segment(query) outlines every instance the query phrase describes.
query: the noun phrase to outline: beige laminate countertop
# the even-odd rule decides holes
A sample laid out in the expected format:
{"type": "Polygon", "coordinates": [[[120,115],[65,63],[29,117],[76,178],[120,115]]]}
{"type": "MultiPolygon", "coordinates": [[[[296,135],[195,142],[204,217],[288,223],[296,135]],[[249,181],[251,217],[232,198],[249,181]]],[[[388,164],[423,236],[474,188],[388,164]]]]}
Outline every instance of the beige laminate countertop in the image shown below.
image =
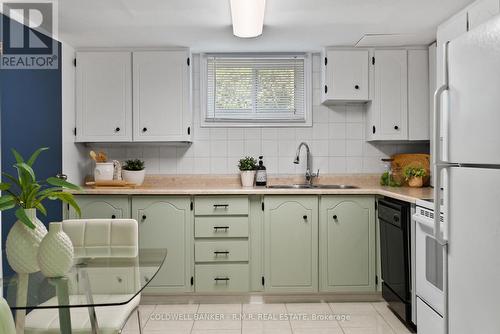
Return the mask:
{"type": "MultiPolygon", "coordinates": [[[[413,203],[418,199],[432,198],[432,188],[386,187],[379,185],[379,175],[328,175],[322,176],[314,183],[325,184],[342,184],[358,186],[356,189],[272,189],[262,187],[242,188],[238,176],[200,175],[182,175],[176,176],[148,175],[143,185],[133,188],[96,188],[86,187],[81,191],[74,192],[75,194],[96,195],[381,195],[413,203]]],[[[304,178],[300,176],[278,176],[276,177],[269,177],[268,184],[296,184],[304,183],[304,178]]]]}

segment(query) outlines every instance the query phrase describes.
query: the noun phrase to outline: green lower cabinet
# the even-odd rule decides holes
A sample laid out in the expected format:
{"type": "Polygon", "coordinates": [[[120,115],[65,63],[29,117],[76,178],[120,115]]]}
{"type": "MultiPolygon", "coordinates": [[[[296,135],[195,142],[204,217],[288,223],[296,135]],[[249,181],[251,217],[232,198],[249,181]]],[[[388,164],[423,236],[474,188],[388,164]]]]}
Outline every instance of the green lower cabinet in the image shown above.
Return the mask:
{"type": "Polygon", "coordinates": [[[375,237],[376,239],[374,197],[366,196],[323,196],[320,201],[319,251],[320,255],[320,290],[335,292],[376,292],[376,258],[375,237]]]}
{"type": "MultiPolygon", "coordinates": [[[[90,219],[111,219],[130,218],[130,205],[128,196],[113,196],[91,195],[76,195],[75,199],[80,207],[82,214],[81,218],[90,219]]],[[[65,216],[70,219],[77,219],[79,218],[74,209],[70,207],[66,207],[66,211],[65,216]]]]}
{"type": "Polygon", "coordinates": [[[264,232],[265,292],[317,292],[318,286],[318,196],[264,196],[264,232]]]}
{"type": "MultiPolygon", "coordinates": [[[[132,217],[139,222],[139,247],[156,248],[167,248],[167,257],[162,267],[147,289],[148,292],[155,293],[184,292],[192,291],[191,278],[193,274],[192,265],[192,244],[193,226],[192,212],[190,208],[191,202],[190,197],[134,196],[132,200],[132,217]]],[[[149,276],[142,279],[149,280],[149,276]]]]}

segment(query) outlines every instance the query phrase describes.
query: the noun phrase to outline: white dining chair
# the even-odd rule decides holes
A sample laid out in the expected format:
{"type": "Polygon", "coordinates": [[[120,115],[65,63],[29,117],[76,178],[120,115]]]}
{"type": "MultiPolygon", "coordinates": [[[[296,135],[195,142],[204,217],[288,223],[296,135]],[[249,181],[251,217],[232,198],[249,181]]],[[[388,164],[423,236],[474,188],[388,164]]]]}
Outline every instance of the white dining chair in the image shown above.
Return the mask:
{"type": "Polygon", "coordinates": [[[0,334],[15,334],[16,330],[14,322],[11,311],[7,303],[3,297],[0,297],[0,334]]]}
{"type": "MultiPolygon", "coordinates": [[[[63,230],[70,238],[74,247],[75,259],[92,258],[125,258],[135,262],[138,252],[138,224],[136,220],[130,219],[82,219],[63,221],[63,230]]],[[[129,265],[122,268],[103,269],[101,268],[94,270],[90,267],[81,272],[88,275],[92,291],[93,304],[112,304],[133,296],[140,285],[140,275],[138,267],[129,265]]],[[[141,319],[139,311],[140,293],[128,303],[118,306],[103,306],[94,308],[100,334],[120,334],[130,317],[136,313],[140,333],[142,333],[141,319]]],[[[59,333],[59,316],[57,307],[52,309],[35,309],[26,316],[24,334],[54,334],[59,333]]],[[[76,334],[92,333],[92,323],[90,317],[90,311],[84,307],[70,308],[72,332],[76,334]]],[[[70,285],[69,299],[85,299],[88,287],[78,284],[75,288],[70,285]]],[[[57,296],[47,301],[43,305],[57,305],[57,296]]],[[[78,271],[78,276],[82,274],[78,271]]]]}

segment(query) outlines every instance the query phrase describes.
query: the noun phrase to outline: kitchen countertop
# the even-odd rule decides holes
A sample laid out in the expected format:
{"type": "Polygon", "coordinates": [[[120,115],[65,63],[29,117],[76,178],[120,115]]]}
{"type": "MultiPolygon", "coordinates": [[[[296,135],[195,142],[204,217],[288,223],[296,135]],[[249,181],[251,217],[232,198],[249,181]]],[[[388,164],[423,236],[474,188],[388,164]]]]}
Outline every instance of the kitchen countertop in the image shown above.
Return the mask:
{"type": "MultiPolygon", "coordinates": [[[[243,188],[240,184],[239,175],[224,176],[218,175],[178,175],[174,176],[160,175],[148,175],[143,185],[133,188],[99,188],[85,187],[80,191],[74,191],[73,194],[98,195],[377,195],[386,196],[408,202],[414,203],[419,199],[425,199],[432,198],[432,188],[386,187],[379,184],[380,175],[361,174],[357,175],[325,175],[317,179],[314,183],[325,184],[341,184],[358,186],[357,189],[273,189],[262,187],[243,188]]],[[[298,184],[305,183],[303,176],[270,176],[268,181],[269,185],[286,184],[298,184]]]]}

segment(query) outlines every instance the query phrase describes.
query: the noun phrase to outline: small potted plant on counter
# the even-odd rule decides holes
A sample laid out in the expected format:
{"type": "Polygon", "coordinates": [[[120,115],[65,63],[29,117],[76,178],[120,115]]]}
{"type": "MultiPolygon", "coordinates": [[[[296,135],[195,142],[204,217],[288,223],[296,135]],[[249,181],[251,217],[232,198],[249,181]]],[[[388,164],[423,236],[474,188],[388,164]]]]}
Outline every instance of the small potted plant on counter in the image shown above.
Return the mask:
{"type": "Polygon", "coordinates": [[[137,159],[132,159],[130,160],[126,160],[122,168],[122,176],[123,180],[136,185],[140,185],[144,182],[145,174],[146,174],[145,165],[144,161],[137,159]]]}
{"type": "Polygon", "coordinates": [[[238,167],[240,171],[241,181],[243,187],[253,187],[255,178],[257,162],[255,158],[251,157],[245,157],[239,160],[239,162],[238,167]]]}
{"type": "Polygon", "coordinates": [[[417,167],[407,166],[404,171],[404,175],[405,179],[410,187],[419,188],[423,186],[423,180],[427,175],[427,173],[425,169],[421,167],[417,167]]]}

